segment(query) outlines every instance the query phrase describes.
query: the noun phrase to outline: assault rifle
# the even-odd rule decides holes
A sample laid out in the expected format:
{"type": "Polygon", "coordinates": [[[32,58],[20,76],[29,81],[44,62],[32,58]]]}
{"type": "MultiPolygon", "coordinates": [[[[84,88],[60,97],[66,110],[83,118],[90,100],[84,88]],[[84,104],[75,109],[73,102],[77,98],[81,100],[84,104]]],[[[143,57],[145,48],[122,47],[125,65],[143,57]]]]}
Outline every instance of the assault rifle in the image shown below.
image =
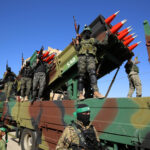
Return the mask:
{"type": "Polygon", "coordinates": [[[79,24],[77,25],[76,21],[74,16],[73,15],[74,23],[74,24],[76,35],[77,36],[76,39],[72,39],[72,41],[74,45],[76,44],[76,40],[79,40],[80,42],[81,36],[79,34],[80,25],[79,24]]]}
{"type": "Polygon", "coordinates": [[[77,34],[79,34],[80,25],[79,24],[77,25],[74,15],[73,17],[74,21],[74,25],[76,33],[77,34]]]}
{"type": "Polygon", "coordinates": [[[22,54],[22,67],[24,63],[24,61],[23,52],[22,54]]]}

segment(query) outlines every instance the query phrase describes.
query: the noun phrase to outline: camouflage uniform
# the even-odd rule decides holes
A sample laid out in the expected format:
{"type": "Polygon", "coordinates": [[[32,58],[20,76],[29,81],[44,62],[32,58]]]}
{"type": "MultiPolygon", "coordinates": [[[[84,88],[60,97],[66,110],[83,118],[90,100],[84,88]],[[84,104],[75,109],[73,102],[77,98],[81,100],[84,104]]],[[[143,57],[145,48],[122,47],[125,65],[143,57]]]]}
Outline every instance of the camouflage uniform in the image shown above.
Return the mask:
{"type": "MultiPolygon", "coordinates": [[[[79,79],[79,83],[80,85],[80,81],[82,82],[84,81],[82,81],[86,73],[86,71],[87,71],[90,77],[90,79],[91,83],[90,81],[91,87],[92,87],[94,91],[98,91],[97,83],[96,72],[96,52],[97,50],[96,45],[100,44],[99,43],[98,41],[93,38],[91,38],[87,40],[82,39],[79,46],[80,48],[78,55],[78,71],[79,79]]],[[[80,91],[84,90],[83,89],[83,87],[79,85],[79,92],[80,91]]]]}
{"type": "Polygon", "coordinates": [[[24,66],[22,70],[21,71],[21,76],[22,74],[21,81],[21,95],[22,97],[26,96],[30,96],[29,95],[31,89],[32,83],[32,68],[29,66],[24,66]]]}
{"type": "Polygon", "coordinates": [[[33,99],[34,101],[37,94],[37,89],[39,85],[38,98],[41,98],[46,84],[46,69],[51,69],[49,68],[53,65],[51,64],[49,64],[44,62],[43,63],[40,59],[38,63],[36,62],[33,64],[32,69],[34,69],[34,73],[33,84],[33,99]]]}
{"type": "MultiPolygon", "coordinates": [[[[74,127],[72,126],[67,126],[64,131],[60,138],[56,147],[56,150],[71,150],[75,149],[76,150],[81,149],[85,149],[83,145],[83,144],[80,143],[80,140],[78,135],[74,127]]],[[[94,148],[95,145],[96,147],[96,143],[99,143],[100,141],[97,133],[95,127],[93,127],[90,123],[89,125],[85,127],[86,126],[83,126],[82,122],[78,121],[77,120],[76,124],[81,127],[83,131],[88,131],[86,130],[91,129],[92,132],[93,130],[93,135],[95,136],[94,139],[93,144],[93,150],[96,150],[96,148],[94,148]]],[[[80,132],[82,131],[78,128],[76,129],[80,132]]],[[[93,137],[90,137],[90,139],[93,138],[93,137]]]]}
{"type": "Polygon", "coordinates": [[[10,96],[12,90],[13,84],[15,80],[16,76],[13,72],[9,71],[11,72],[6,71],[8,72],[5,72],[3,80],[5,84],[4,85],[4,89],[6,97],[6,99],[7,101],[10,96]]]}
{"type": "Polygon", "coordinates": [[[84,31],[85,35],[85,36],[82,37],[81,41],[77,44],[75,44],[75,48],[78,52],[78,76],[79,74],[78,83],[78,89],[80,93],[79,100],[81,95],[82,98],[82,93],[84,86],[84,78],[87,71],[89,75],[91,88],[92,88],[94,92],[94,96],[98,98],[103,98],[104,96],[99,93],[98,90],[97,82],[96,71],[96,60],[97,46],[106,45],[107,43],[108,36],[106,33],[106,37],[103,42],[101,42],[93,38],[90,38],[91,30],[89,27],[85,27],[84,31]]]}
{"type": "Polygon", "coordinates": [[[131,62],[127,62],[125,66],[126,72],[128,74],[129,84],[129,91],[127,96],[130,97],[132,97],[132,95],[136,88],[136,97],[141,97],[142,95],[142,87],[141,82],[139,76],[139,69],[136,64],[132,61],[131,62]]]}
{"type": "Polygon", "coordinates": [[[2,138],[0,141],[0,150],[6,150],[6,145],[5,147],[6,143],[2,138]]]}

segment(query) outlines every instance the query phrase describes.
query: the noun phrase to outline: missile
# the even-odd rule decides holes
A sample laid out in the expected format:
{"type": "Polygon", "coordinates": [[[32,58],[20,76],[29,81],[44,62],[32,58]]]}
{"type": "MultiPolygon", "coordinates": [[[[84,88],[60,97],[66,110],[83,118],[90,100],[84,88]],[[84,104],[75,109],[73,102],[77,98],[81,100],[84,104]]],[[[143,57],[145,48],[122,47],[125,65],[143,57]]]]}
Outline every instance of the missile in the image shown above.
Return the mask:
{"type": "Polygon", "coordinates": [[[111,33],[114,33],[115,34],[123,25],[127,20],[125,18],[124,20],[115,25],[110,29],[111,33]]]}
{"type": "Polygon", "coordinates": [[[126,46],[134,40],[137,36],[133,36],[135,37],[130,38],[123,42],[124,45],[126,46]]]}
{"type": "Polygon", "coordinates": [[[131,27],[130,25],[129,27],[128,27],[124,29],[118,33],[117,34],[119,35],[123,33],[124,32],[128,31],[131,27]]]}
{"type": "Polygon", "coordinates": [[[132,29],[127,30],[129,31],[124,32],[118,36],[119,41],[120,40],[124,38],[132,29]]]}
{"type": "Polygon", "coordinates": [[[123,38],[124,41],[132,37],[135,33],[131,33],[133,34],[127,36],[123,38]]]}
{"type": "Polygon", "coordinates": [[[110,24],[112,21],[120,11],[117,11],[117,12],[110,16],[106,19],[105,18],[105,23],[110,24]]]}
{"type": "Polygon", "coordinates": [[[135,47],[141,43],[141,41],[138,42],[128,47],[129,51],[132,51],[135,47]]]}
{"type": "Polygon", "coordinates": [[[48,51],[46,52],[42,55],[42,59],[48,56],[49,52],[48,51]]]}
{"type": "Polygon", "coordinates": [[[45,59],[43,59],[43,61],[48,62],[54,58],[55,54],[56,53],[53,53],[45,59]]]}

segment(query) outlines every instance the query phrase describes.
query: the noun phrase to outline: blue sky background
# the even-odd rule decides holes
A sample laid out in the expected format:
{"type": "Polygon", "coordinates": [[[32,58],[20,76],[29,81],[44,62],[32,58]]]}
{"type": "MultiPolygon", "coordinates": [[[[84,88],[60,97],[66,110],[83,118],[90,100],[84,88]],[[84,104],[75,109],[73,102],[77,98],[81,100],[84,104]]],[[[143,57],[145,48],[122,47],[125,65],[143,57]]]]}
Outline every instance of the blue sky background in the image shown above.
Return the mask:
{"type": "MultiPolygon", "coordinates": [[[[108,1],[100,0],[91,0],[93,1],[85,0],[19,0],[0,0],[0,78],[2,78],[4,73],[6,69],[6,62],[8,59],[8,64],[17,75],[21,65],[21,56],[23,51],[24,58],[30,57],[36,49],[40,49],[42,44],[46,50],[49,46],[53,48],[57,48],[63,50],[71,41],[73,36],[75,37],[74,25],[73,20],[73,16],[75,16],[77,21],[81,26],[81,31],[85,24],[90,24],[100,13],[106,18],[119,10],[121,11],[111,24],[114,25],[124,19],[128,19],[126,23],[121,29],[121,30],[131,25],[132,25],[133,29],[131,33],[135,32],[139,36],[131,44],[136,43],[134,42],[143,41],[140,45],[134,49],[134,53],[139,57],[140,64],[138,65],[140,69],[140,76],[142,83],[143,92],[143,96],[150,96],[149,88],[150,82],[150,65],[148,62],[148,57],[146,48],[145,43],[145,38],[143,24],[143,22],[146,18],[150,23],[150,0],[106,0],[108,1]]],[[[129,88],[127,76],[124,70],[124,63],[120,70],[109,94],[109,97],[126,97],[129,88]]],[[[99,88],[101,93],[105,95],[115,72],[115,70],[98,81],[99,88]]]]}

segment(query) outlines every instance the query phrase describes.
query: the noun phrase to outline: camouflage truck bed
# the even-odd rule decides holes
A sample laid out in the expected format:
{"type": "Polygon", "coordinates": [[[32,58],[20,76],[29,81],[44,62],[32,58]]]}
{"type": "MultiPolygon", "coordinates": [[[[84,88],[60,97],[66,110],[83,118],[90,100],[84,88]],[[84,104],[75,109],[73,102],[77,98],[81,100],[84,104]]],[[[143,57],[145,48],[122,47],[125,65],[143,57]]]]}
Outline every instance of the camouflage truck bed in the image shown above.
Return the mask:
{"type": "MultiPolygon", "coordinates": [[[[91,119],[92,123],[96,128],[99,134],[100,139],[109,147],[114,147],[116,144],[118,148],[125,145],[130,149],[138,147],[141,147],[149,149],[150,147],[150,97],[145,97],[143,98],[110,98],[102,100],[96,99],[87,99],[79,103],[85,103],[89,105],[91,109],[91,119]]],[[[6,125],[15,125],[15,127],[24,129],[25,128],[37,133],[40,139],[38,144],[45,150],[49,150],[54,149],[60,136],[66,125],[70,124],[71,120],[74,120],[73,113],[75,110],[76,101],[68,100],[58,101],[60,100],[54,101],[48,101],[36,102],[32,105],[28,102],[22,102],[24,103],[18,102],[12,98],[9,103],[5,103],[1,102],[1,110],[3,106],[3,111],[1,119],[6,125]]]]}

